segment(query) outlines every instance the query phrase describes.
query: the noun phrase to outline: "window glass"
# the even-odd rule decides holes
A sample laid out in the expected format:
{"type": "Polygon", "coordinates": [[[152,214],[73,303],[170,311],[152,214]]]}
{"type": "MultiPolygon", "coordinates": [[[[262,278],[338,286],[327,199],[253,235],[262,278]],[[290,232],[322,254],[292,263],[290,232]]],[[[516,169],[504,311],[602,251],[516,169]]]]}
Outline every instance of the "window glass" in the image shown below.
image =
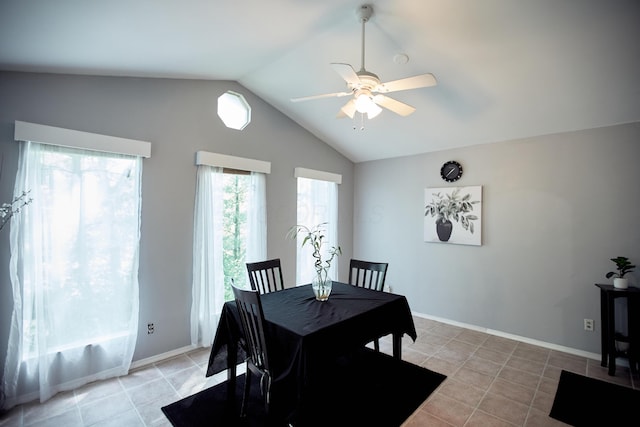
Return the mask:
{"type": "Polygon", "coordinates": [[[24,213],[20,237],[24,247],[22,279],[24,296],[23,319],[24,325],[23,346],[23,358],[27,359],[43,352],[56,352],[72,348],[79,348],[91,344],[101,344],[138,331],[133,330],[132,313],[137,313],[137,279],[138,259],[141,159],[134,157],[64,148],[31,143],[27,161],[33,173],[27,173],[25,187],[30,188],[33,202],[24,213]]]}
{"type": "Polygon", "coordinates": [[[266,253],[265,175],[261,173],[239,171],[220,167],[200,164],[197,172],[194,218],[193,271],[191,321],[191,341],[193,346],[207,346],[212,344],[216,331],[217,324],[225,302],[234,298],[231,287],[232,279],[238,287],[247,287],[246,262],[263,259],[266,253]]]}
{"type": "Polygon", "coordinates": [[[247,283],[245,260],[247,248],[247,205],[250,180],[250,175],[225,170],[223,174],[224,201],[223,214],[223,259],[225,283],[224,297],[226,301],[234,299],[230,284],[232,277],[237,286],[244,287],[247,283]]]}
{"type": "MultiPolygon", "coordinates": [[[[322,253],[323,260],[328,258],[328,250],[333,246],[339,246],[337,228],[337,183],[300,177],[297,180],[297,224],[312,228],[319,224],[325,223],[326,238],[323,242],[322,253]]],[[[315,273],[311,245],[302,246],[304,235],[298,234],[297,243],[296,284],[303,284],[310,283],[315,273]]],[[[337,280],[337,274],[338,256],[333,261],[329,273],[330,278],[337,280]]]]}
{"type": "Polygon", "coordinates": [[[240,130],[244,129],[251,122],[251,108],[245,99],[241,94],[232,91],[228,91],[218,98],[218,107],[217,111],[218,115],[225,125],[229,128],[240,130]]]}

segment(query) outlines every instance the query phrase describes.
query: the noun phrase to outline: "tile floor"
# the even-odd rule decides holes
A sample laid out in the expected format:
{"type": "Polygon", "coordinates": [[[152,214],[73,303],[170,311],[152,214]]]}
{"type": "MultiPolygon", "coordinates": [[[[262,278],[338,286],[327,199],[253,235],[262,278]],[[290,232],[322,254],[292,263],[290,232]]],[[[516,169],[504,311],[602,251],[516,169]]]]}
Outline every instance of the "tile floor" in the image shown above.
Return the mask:
{"type": "MultiPolygon", "coordinates": [[[[439,387],[403,425],[403,427],[542,426],[561,426],[565,424],[548,417],[555,393],[559,376],[562,369],[640,389],[640,378],[631,376],[628,368],[618,366],[616,377],[610,377],[597,361],[426,319],[415,317],[419,338],[414,344],[409,338],[403,341],[403,359],[444,374],[448,377],[439,387]]],[[[206,379],[205,373],[209,349],[198,349],[182,355],[133,370],[129,376],[93,383],[73,391],[59,394],[43,404],[29,403],[16,407],[0,418],[0,427],[89,426],[96,427],[115,426],[120,427],[171,426],[159,408],[165,405],[225,380],[225,372],[206,379]]],[[[382,340],[382,350],[390,353],[390,340],[382,340]]]]}

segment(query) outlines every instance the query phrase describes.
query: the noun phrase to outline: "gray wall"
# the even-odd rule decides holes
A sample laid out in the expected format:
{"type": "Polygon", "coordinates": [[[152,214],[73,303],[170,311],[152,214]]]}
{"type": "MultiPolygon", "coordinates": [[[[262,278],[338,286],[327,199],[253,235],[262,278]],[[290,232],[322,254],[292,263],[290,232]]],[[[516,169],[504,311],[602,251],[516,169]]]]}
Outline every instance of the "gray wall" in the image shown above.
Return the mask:
{"type": "MultiPolygon", "coordinates": [[[[354,257],[390,262],[387,281],[394,291],[407,296],[412,310],[423,314],[583,351],[600,353],[600,325],[599,290],[594,283],[613,283],[603,275],[616,267],[609,259],[621,254],[640,266],[640,229],[638,222],[640,207],[640,122],[624,125],[552,135],[401,158],[356,164],[355,172],[354,257]],[[483,185],[482,247],[423,242],[424,188],[429,187],[483,185]],[[444,162],[452,159],[461,162],[465,173],[458,183],[448,184],[440,178],[439,169],[444,162]],[[596,332],[583,331],[583,318],[596,319],[596,332]]],[[[638,271],[629,276],[631,285],[640,286],[640,275],[638,271]]]]}
{"type": "MultiPolygon", "coordinates": [[[[268,256],[282,258],[286,284],[295,284],[295,243],[285,238],[287,230],[296,223],[296,182],[293,169],[298,166],[342,174],[343,182],[339,189],[339,243],[344,250],[339,274],[345,278],[352,248],[353,188],[353,163],[235,82],[129,78],[116,78],[0,72],[0,157],[2,164],[0,179],[0,203],[11,199],[17,166],[18,144],[13,140],[14,121],[17,120],[152,142],[152,157],[144,160],[142,222],[139,280],[140,284],[140,327],[134,360],[146,358],[189,345],[192,265],[192,229],[196,173],[195,152],[203,150],[272,162],[272,172],[267,178],[268,256]],[[241,132],[226,128],[216,115],[216,98],[229,89],[242,93],[252,107],[252,123],[241,132]],[[155,334],[147,335],[145,325],[150,322],[155,323],[155,334]]],[[[12,307],[12,296],[8,273],[9,255],[9,233],[7,228],[0,233],[0,359],[3,369],[12,307]]]]}
{"type": "MultiPolygon", "coordinates": [[[[388,282],[396,293],[406,294],[414,312],[589,352],[599,353],[599,304],[596,283],[607,283],[603,275],[614,267],[609,258],[619,255],[629,256],[636,264],[640,263],[640,229],[635,222],[640,208],[640,167],[640,123],[527,139],[355,165],[236,83],[160,79],[110,78],[20,73],[0,73],[0,202],[11,198],[17,161],[18,144],[13,141],[14,119],[152,142],[152,157],[144,161],[143,210],[140,274],[140,332],[134,360],[149,357],[189,345],[189,313],[191,298],[192,222],[196,171],[193,158],[197,149],[272,161],[272,172],[267,179],[269,256],[282,258],[287,283],[295,282],[295,246],[283,237],[295,220],[295,181],[292,168],[299,166],[341,173],[339,241],[344,251],[340,264],[340,277],[346,278],[346,267],[352,252],[355,257],[390,262],[388,282]],[[451,158],[462,162],[466,173],[456,186],[483,185],[483,246],[477,247],[423,242],[424,187],[448,187],[439,177],[440,165],[451,158]],[[216,98],[228,89],[243,93],[252,107],[252,122],[243,132],[227,129],[216,116],[216,98]],[[582,318],[596,319],[596,332],[583,332],[582,318]],[[156,333],[146,335],[147,322],[155,323],[156,333]]],[[[11,308],[11,291],[8,276],[9,232],[0,232],[0,357],[5,358],[11,308]]],[[[639,272],[630,275],[632,285],[640,285],[639,272]]]]}

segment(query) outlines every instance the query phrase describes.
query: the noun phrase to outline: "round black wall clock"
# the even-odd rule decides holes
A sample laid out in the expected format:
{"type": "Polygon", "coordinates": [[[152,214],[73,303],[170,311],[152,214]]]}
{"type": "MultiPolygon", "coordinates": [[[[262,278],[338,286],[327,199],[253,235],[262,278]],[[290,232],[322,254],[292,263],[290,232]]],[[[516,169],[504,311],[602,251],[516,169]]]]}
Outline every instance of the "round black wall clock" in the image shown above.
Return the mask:
{"type": "Polygon", "coordinates": [[[463,171],[462,167],[459,162],[451,160],[453,161],[448,161],[444,163],[441,169],[441,175],[442,179],[448,182],[454,182],[460,179],[462,175],[463,171]]]}

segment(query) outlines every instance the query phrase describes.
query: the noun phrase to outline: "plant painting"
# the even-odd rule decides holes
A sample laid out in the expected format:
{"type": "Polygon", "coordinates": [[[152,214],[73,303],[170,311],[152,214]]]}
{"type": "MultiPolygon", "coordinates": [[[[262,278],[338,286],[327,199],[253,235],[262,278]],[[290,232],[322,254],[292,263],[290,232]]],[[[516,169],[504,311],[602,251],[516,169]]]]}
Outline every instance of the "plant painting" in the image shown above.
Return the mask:
{"type": "Polygon", "coordinates": [[[447,243],[471,245],[481,245],[481,228],[482,186],[462,187],[425,188],[424,221],[424,238],[425,242],[447,243]]]}

